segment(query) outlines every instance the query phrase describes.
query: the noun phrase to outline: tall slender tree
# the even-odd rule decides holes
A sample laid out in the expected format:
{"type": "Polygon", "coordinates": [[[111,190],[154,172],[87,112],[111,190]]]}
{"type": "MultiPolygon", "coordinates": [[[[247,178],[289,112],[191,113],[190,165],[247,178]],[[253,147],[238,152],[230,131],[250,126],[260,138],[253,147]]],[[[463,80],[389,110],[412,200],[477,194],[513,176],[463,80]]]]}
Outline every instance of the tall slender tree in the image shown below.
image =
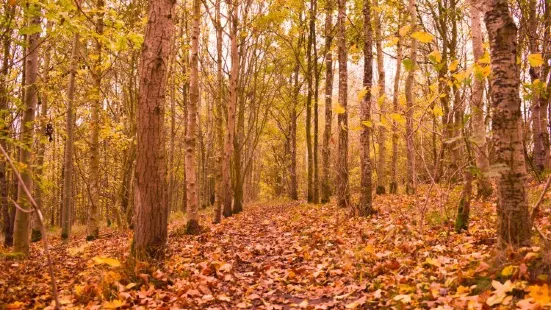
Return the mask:
{"type": "MultiPolygon", "coordinates": [[[[378,102],[379,117],[381,121],[386,108],[386,77],[384,63],[382,28],[382,24],[381,21],[383,13],[379,6],[378,0],[374,0],[373,5],[378,9],[373,11],[378,12],[374,17],[374,28],[377,56],[378,83],[377,104],[378,102]]],[[[377,168],[377,181],[376,194],[386,194],[387,173],[386,134],[386,127],[381,125],[378,128],[378,151],[379,149],[377,168]]]]}
{"type": "MultiPolygon", "coordinates": [[[[17,203],[22,209],[16,209],[14,228],[14,252],[19,252],[25,255],[29,255],[30,211],[32,208],[24,190],[24,186],[31,190],[33,184],[32,173],[32,158],[33,148],[35,111],[38,99],[38,85],[37,87],[40,30],[36,32],[28,35],[27,38],[28,53],[25,58],[26,68],[24,84],[25,90],[25,104],[23,113],[20,139],[23,146],[20,151],[19,161],[26,167],[22,172],[22,176],[23,184],[18,184],[17,197],[17,203]]],[[[29,3],[26,8],[26,16],[30,26],[36,27],[40,28],[40,6],[33,3],[29,3]]]]}
{"type": "Polygon", "coordinates": [[[372,126],[371,115],[371,107],[373,72],[373,34],[371,26],[371,0],[364,0],[363,5],[363,15],[364,19],[363,26],[363,34],[364,44],[363,49],[364,57],[363,80],[363,86],[365,93],[362,100],[360,110],[362,124],[360,137],[361,179],[361,183],[360,202],[358,208],[358,212],[360,216],[368,216],[373,212],[372,203],[372,167],[370,155],[371,145],[371,130],[372,126]]]}
{"type": "Polygon", "coordinates": [[[346,0],[338,0],[338,51],[339,73],[339,104],[343,111],[338,116],[338,131],[339,135],[337,169],[338,180],[337,187],[338,205],[341,207],[348,207],[350,203],[348,164],[348,122],[347,99],[348,85],[347,60],[347,49],[345,24],[346,18],[346,0]]]}
{"type": "Polygon", "coordinates": [[[165,137],[164,121],[165,115],[165,103],[168,63],[171,41],[173,33],[174,1],[170,0],[149,0],[148,21],[146,26],[141,61],[139,67],[139,86],[137,124],[137,152],[135,174],[134,202],[136,210],[135,223],[135,230],[132,251],[135,258],[142,259],[163,258],[166,246],[168,213],[166,188],[165,137]]]}
{"type": "MultiPolygon", "coordinates": [[[[413,90],[415,78],[417,47],[418,43],[417,40],[412,38],[410,41],[410,54],[409,58],[410,68],[406,80],[405,88],[406,104],[406,148],[407,162],[406,193],[413,194],[416,192],[416,178],[415,153],[413,123],[414,107],[414,94],[413,90]]],[[[411,31],[415,31],[417,24],[416,4],[414,0],[409,0],[409,4],[408,8],[410,21],[410,27],[411,31]]]]}
{"type": "Polygon", "coordinates": [[[325,62],[326,66],[325,71],[325,107],[324,111],[325,121],[322,149],[322,167],[321,190],[321,202],[325,203],[329,201],[331,193],[330,180],[329,182],[330,161],[332,118],[332,105],[333,83],[333,58],[331,49],[333,37],[332,25],[333,5],[333,0],[326,0],[325,5],[325,27],[324,31],[325,41],[325,62]]]}

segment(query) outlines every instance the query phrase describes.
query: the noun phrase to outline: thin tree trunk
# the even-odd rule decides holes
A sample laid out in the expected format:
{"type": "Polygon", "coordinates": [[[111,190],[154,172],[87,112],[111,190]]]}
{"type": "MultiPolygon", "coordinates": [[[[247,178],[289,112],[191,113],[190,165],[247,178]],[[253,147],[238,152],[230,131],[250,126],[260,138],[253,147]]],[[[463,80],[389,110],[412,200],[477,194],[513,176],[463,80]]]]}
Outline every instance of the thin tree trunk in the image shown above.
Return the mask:
{"type": "Polygon", "coordinates": [[[166,165],[164,156],[165,148],[165,131],[164,126],[167,71],[171,40],[173,32],[174,0],[150,0],[148,13],[149,21],[146,27],[139,72],[139,88],[137,122],[137,153],[134,189],[135,221],[135,230],[132,251],[133,256],[139,259],[152,259],[164,257],[166,246],[168,213],[166,191],[166,165]]]}
{"type": "MultiPolygon", "coordinates": [[[[417,46],[418,45],[417,40],[411,38],[410,55],[410,59],[413,65],[407,76],[405,88],[406,102],[406,140],[407,162],[406,193],[409,194],[414,194],[416,191],[416,178],[415,157],[413,124],[414,106],[414,101],[413,90],[415,77],[417,46]]],[[[416,7],[415,0],[409,0],[409,10],[411,31],[416,31],[416,7]]]]}
{"type": "MultiPolygon", "coordinates": [[[[4,225],[3,229],[4,237],[4,245],[10,248],[13,244],[14,220],[11,209],[13,208],[8,201],[9,189],[9,180],[6,167],[6,159],[1,157],[0,162],[0,209],[2,212],[3,221],[4,225]]],[[[11,52],[11,41],[12,29],[10,28],[3,34],[2,47],[2,66],[0,72],[0,110],[4,111],[8,111],[8,104],[9,92],[8,88],[9,60],[11,52]]],[[[2,125],[0,128],[0,144],[7,150],[7,144],[5,138],[8,137],[9,128],[6,123],[7,121],[7,117],[6,113],[2,113],[1,117],[2,121],[2,125]]],[[[13,19],[15,12],[15,5],[11,6],[6,1],[5,8],[5,15],[4,17],[7,21],[13,19]]]]}
{"type": "Polygon", "coordinates": [[[360,202],[358,208],[358,212],[360,216],[368,216],[373,213],[372,202],[372,168],[370,156],[371,141],[370,140],[372,124],[371,119],[371,95],[373,75],[373,56],[372,52],[373,44],[373,35],[371,27],[371,0],[364,0],[363,5],[363,18],[364,16],[363,33],[364,45],[363,49],[364,57],[363,80],[363,86],[366,91],[366,93],[362,100],[360,111],[362,126],[361,124],[360,142],[361,176],[360,202]]]}
{"type": "Polygon", "coordinates": [[[290,170],[290,197],[294,200],[298,200],[298,193],[297,174],[296,170],[297,164],[297,142],[296,138],[297,130],[297,118],[296,107],[300,90],[298,79],[299,71],[299,63],[297,62],[294,69],[294,82],[293,101],[291,106],[290,121],[291,122],[290,127],[291,151],[290,170]]]}
{"type": "Polygon", "coordinates": [[[347,99],[348,86],[347,81],[347,51],[345,30],[346,10],[346,0],[338,0],[338,51],[339,73],[339,104],[345,111],[338,115],[338,125],[339,137],[338,152],[337,169],[338,181],[337,186],[338,206],[347,208],[350,204],[349,180],[348,169],[348,122],[347,99]]]}
{"type": "MultiPolygon", "coordinates": [[[[472,88],[471,100],[473,117],[472,120],[474,135],[474,140],[476,141],[475,152],[476,162],[477,166],[480,171],[478,179],[478,195],[484,197],[490,196],[492,192],[492,188],[487,175],[489,167],[488,153],[486,139],[486,128],[484,120],[484,90],[485,78],[475,77],[472,88]]],[[[471,19],[471,28],[474,60],[477,61],[483,57],[484,51],[482,45],[483,43],[481,25],[481,14],[475,3],[471,3],[470,7],[471,19]]]]}
{"type": "Polygon", "coordinates": [[[63,178],[62,206],[61,213],[62,239],[66,240],[70,238],[72,222],[72,211],[74,202],[73,195],[73,179],[74,163],[73,159],[74,127],[74,108],[73,108],[75,93],[75,82],[77,71],[77,65],[80,41],[79,33],[75,33],[73,41],[67,96],[67,103],[66,126],[67,136],[64,153],[63,178]]]}
{"type": "Polygon", "coordinates": [[[492,88],[492,126],[495,150],[495,163],[501,167],[498,179],[498,203],[497,207],[498,219],[497,229],[498,233],[498,247],[503,248],[508,246],[519,247],[529,245],[531,228],[526,189],[525,183],[527,175],[523,151],[521,125],[522,117],[520,111],[521,101],[519,95],[520,78],[518,65],[516,64],[517,34],[517,28],[510,14],[507,0],[488,0],[485,21],[490,40],[491,64],[493,77],[491,82],[492,88]]]}
{"type": "MultiPolygon", "coordinates": [[[[24,190],[23,185],[32,190],[33,181],[32,176],[32,161],[34,133],[34,127],[35,111],[38,99],[38,88],[36,84],[38,75],[38,59],[40,31],[38,32],[28,35],[28,54],[25,59],[26,64],[24,86],[26,90],[24,99],[25,105],[23,113],[20,139],[22,146],[19,159],[20,163],[28,167],[23,170],[21,174],[24,184],[19,184],[17,192],[17,204],[26,211],[32,209],[24,190]]],[[[29,255],[29,246],[30,214],[17,209],[15,214],[14,233],[14,246],[13,251],[29,255]]],[[[28,8],[30,16],[27,17],[32,26],[40,27],[40,16],[38,15],[40,11],[34,4],[30,4],[28,8]]]]}
{"type": "MultiPolygon", "coordinates": [[[[392,142],[392,153],[391,176],[390,188],[389,190],[391,194],[397,194],[398,190],[397,175],[397,166],[399,153],[398,150],[398,141],[399,137],[398,130],[398,124],[396,120],[393,120],[392,125],[393,123],[392,142]]],[[[399,36],[397,46],[396,68],[394,80],[393,99],[393,113],[399,113],[399,92],[401,69],[402,62],[403,52],[402,48],[403,40],[402,36],[399,36]]]]}
{"type": "MultiPolygon", "coordinates": [[[[99,148],[100,112],[102,103],[101,86],[103,72],[101,68],[102,64],[102,53],[103,45],[100,38],[96,38],[95,47],[95,53],[96,61],[92,72],[93,80],[92,114],[91,125],[90,166],[90,205],[88,217],[87,234],[87,240],[93,240],[98,238],[99,234],[100,211],[99,207],[100,199],[100,187],[99,156],[99,148]]],[[[96,4],[98,12],[96,16],[96,32],[98,36],[103,36],[103,12],[105,4],[104,0],[97,0],[96,4]]]]}
{"type": "Polygon", "coordinates": [[[313,7],[314,0],[312,0],[310,9],[309,26],[306,55],[307,59],[307,73],[306,71],[307,85],[306,110],[306,121],[305,125],[306,129],[307,159],[307,201],[312,204],[313,200],[313,157],[311,125],[312,125],[312,107],[313,87],[312,62],[313,30],[315,26],[313,7]]]}
{"type": "Polygon", "coordinates": [[[322,169],[321,192],[321,202],[325,203],[329,202],[331,194],[331,188],[329,180],[330,162],[330,152],[332,121],[332,101],[333,79],[332,56],[331,48],[333,37],[332,30],[333,0],[326,0],[326,5],[325,12],[326,16],[325,21],[325,52],[326,56],[325,61],[326,65],[325,80],[325,124],[322,148],[322,169]]]}
{"type": "Polygon", "coordinates": [[[310,28],[312,38],[313,52],[313,65],[314,85],[313,120],[314,124],[313,133],[313,203],[320,203],[320,193],[319,170],[319,110],[318,112],[319,104],[319,77],[318,54],[315,21],[315,16],[317,16],[317,0],[312,0],[312,9],[314,18],[312,18],[310,28]]]}
{"type": "Polygon", "coordinates": [[[239,57],[237,45],[238,19],[238,0],[228,0],[228,4],[230,12],[230,48],[231,68],[230,73],[229,100],[227,110],[227,122],[225,146],[225,154],[223,162],[223,181],[225,194],[223,214],[227,217],[232,215],[232,206],[233,194],[231,182],[231,163],[230,159],[233,157],[235,133],[235,120],[237,101],[237,87],[239,68],[239,57]]]}
{"type": "Polygon", "coordinates": [[[191,234],[196,234],[200,232],[201,228],[198,221],[198,203],[197,176],[196,172],[197,166],[197,119],[198,115],[197,110],[200,98],[199,89],[199,61],[198,57],[200,29],[200,0],[193,0],[193,19],[191,41],[191,57],[190,66],[191,70],[190,81],[190,100],[188,110],[185,155],[186,168],[187,208],[187,220],[186,233],[191,234]]]}
{"type": "Polygon", "coordinates": [[[222,36],[221,13],[221,0],[216,0],[215,7],[215,12],[217,59],[217,88],[215,112],[216,114],[216,140],[218,147],[216,151],[215,186],[215,204],[214,208],[215,210],[214,223],[221,223],[222,208],[225,196],[222,190],[223,181],[222,176],[222,157],[224,157],[223,150],[223,130],[222,126],[223,120],[222,113],[223,87],[222,46],[223,40],[222,36]]]}
{"type": "MultiPolygon", "coordinates": [[[[378,96],[377,100],[379,111],[379,115],[381,122],[386,108],[386,77],[384,65],[384,59],[382,42],[383,40],[382,33],[381,15],[383,14],[379,9],[377,13],[374,20],[375,32],[375,36],[377,55],[378,85],[378,96]]],[[[378,126],[378,148],[379,150],[377,168],[377,183],[376,194],[386,194],[386,185],[387,181],[386,176],[387,171],[386,166],[386,127],[381,125],[382,126],[378,126]]],[[[374,0],[373,4],[378,10],[379,8],[378,0],[374,0]]]]}

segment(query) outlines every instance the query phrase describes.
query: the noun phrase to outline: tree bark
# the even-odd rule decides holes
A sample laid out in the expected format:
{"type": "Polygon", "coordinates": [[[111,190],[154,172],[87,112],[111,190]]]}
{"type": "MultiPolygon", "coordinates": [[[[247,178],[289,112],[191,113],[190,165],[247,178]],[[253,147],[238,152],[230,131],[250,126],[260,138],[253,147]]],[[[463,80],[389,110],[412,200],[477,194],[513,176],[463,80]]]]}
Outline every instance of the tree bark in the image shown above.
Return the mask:
{"type": "Polygon", "coordinates": [[[331,194],[331,188],[329,180],[331,140],[332,118],[332,100],[333,82],[332,53],[331,49],[333,37],[332,30],[333,0],[326,0],[325,16],[325,54],[326,56],[325,61],[326,65],[325,78],[325,123],[322,150],[322,168],[321,191],[321,202],[325,203],[329,202],[331,194]]]}
{"type": "MultiPolygon", "coordinates": [[[[414,134],[413,130],[414,100],[413,90],[415,77],[415,70],[417,65],[416,61],[418,41],[412,38],[411,40],[410,53],[410,59],[413,65],[407,76],[405,87],[406,103],[406,152],[407,162],[406,193],[409,194],[415,194],[416,190],[416,176],[415,157],[414,134]]],[[[411,31],[415,31],[417,23],[416,7],[415,0],[409,0],[409,10],[411,31]]]]}
{"type": "MultiPolygon", "coordinates": [[[[398,190],[397,175],[397,166],[399,153],[398,150],[398,141],[399,137],[398,124],[396,120],[393,120],[392,124],[392,154],[391,175],[391,179],[390,186],[389,190],[391,194],[397,194],[398,190]]],[[[396,67],[395,75],[394,79],[393,100],[393,113],[399,113],[399,93],[400,81],[401,69],[403,54],[402,46],[403,38],[399,35],[397,46],[396,67]]]]}
{"type": "Polygon", "coordinates": [[[217,60],[216,58],[217,68],[217,83],[218,91],[216,95],[216,104],[215,108],[216,118],[216,139],[218,146],[216,152],[215,185],[215,204],[214,208],[215,210],[214,223],[221,223],[222,208],[225,196],[222,190],[223,181],[222,176],[222,159],[225,155],[223,153],[223,129],[222,125],[223,121],[222,113],[223,87],[222,46],[223,40],[222,36],[221,13],[221,0],[216,0],[215,5],[215,16],[216,38],[217,60]]]}
{"type": "MultiPolygon", "coordinates": [[[[472,120],[474,135],[474,140],[476,141],[475,150],[475,155],[477,167],[480,171],[478,179],[479,182],[477,191],[479,196],[488,197],[492,194],[492,187],[487,176],[489,168],[489,163],[486,136],[486,128],[484,120],[484,90],[485,78],[480,78],[475,76],[472,87],[471,102],[473,115],[472,120]]],[[[481,26],[481,13],[474,2],[470,6],[473,55],[476,62],[483,57],[484,51],[482,46],[483,40],[481,26]]]]}
{"type": "MultiPolygon", "coordinates": [[[[0,162],[0,209],[2,212],[3,221],[4,225],[3,229],[4,237],[4,245],[10,248],[13,244],[14,221],[13,210],[8,201],[9,189],[9,180],[6,167],[6,159],[1,157],[0,162]]],[[[11,53],[11,43],[12,29],[8,28],[6,32],[4,33],[2,43],[2,66],[0,72],[0,110],[4,111],[8,110],[8,102],[9,95],[8,84],[8,77],[10,70],[9,58],[11,53]]],[[[9,128],[6,123],[7,121],[7,113],[2,113],[0,116],[3,124],[0,128],[0,143],[7,151],[7,144],[5,138],[8,137],[9,128]]],[[[5,5],[5,19],[10,20],[14,18],[15,10],[16,5],[10,6],[7,2],[5,5]]]]}
{"type": "Polygon", "coordinates": [[[371,119],[371,107],[373,71],[373,55],[372,51],[373,37],[371,26],[371,0],[364,0],[363,7],[363,15],[364,19],[363,30],[363,34],[364,44],[363,49],[364,57],[363,80],[363,88],[367,91],[361,102],[360,110],[362,125],[361,124],[360,143],[361,178],[360,201],[358,208],[358,212],[360,216],[368,216],[373,212],[372,203],[372,168],[370,156],[371,142],[370,140],[372,124],[371,119]]]}
{"type": "MultiPolygon", "coordinates": [[[[38,88],[36,84],[38,75],[38,59],[40,31],[35,33],[28,35],[28,54],[25,58],[26,66],[24,85],[26,89],[24,99],[25,105],[23,113],[20,140],[23,147],[21,147],[19,161],[26,167],[21,172],[22,179],[24,184],[19,184],[17,192],[17,202],[19,206],[25,210],[33,210],[24,191],[23,186],[32,189],[33,182],[32,175],[32,160],[33,148],[35,111],[38,99],[38,88]]],[[[29,241],[30,219],[30,213],[17,209],[15,214],[14,233],[14,246],[13,251],[29,255],[29,241]]],[[[40,8],[34,4],[29,4],[27,17],[32,26],[40,27],[40,8]]]]}
{"type": "Polygon", "coordinates": [[[338,177],[337,190],[337,204],[341,207],[348,207],[350,204],[349,179],[348,170],[348,122],[347,99],[348,84],[347,83],[347,52],[345,28],[346,12],[346,0],[338,0],[338,51],[339,73],[339,104],[345,111],[338,115],[338,126],[339,138],[338,149],[337,172],[338,177]]]}
{"type": "Polygon", "coordinates": [[[490,40],[491,64],[493,77],[491,82],[492,90],[491,95],[492,101],[492,125],[495,150],[495,163],[499,170],[498,185],[498,203],[497,207],[498,219],[497,227],[498,235],[498,247],[503,248],[509,246],[518,247],[530,245],[530,233],[531,227],[525,183],[527,175],[523,151],[521,124],[522,118],[520,109],[521,103],[519,95],[520,78],[519,69],[516,63],[517,33],[517,28],[510,14],[507,0],[488,0],[485,15],[485,21],[490,40]]]}
{"type": "Polygon", "coordinates": [[[63,188],[62,199],[61,220],[62,232],[61,236],[63,240],[68,240],[71,234],[72,218],[72,211],[74,202],[73,191],[73,182],[74,160],[73,156],[74,132],[74,110],[75,82],[77,71],[77,65],[79,54],[80,37],[78,33],[74,34],[73,42],[67,97],[67,103],[66,126],[67,136],[64,153],[63,176],[63,188]]]}
{"type": "Polygon", "coordinates": [[[167,71],[171,40],[173,33],[174,0],[150,0],[148,12],[149,19],[146,26],[139,73],[139,89],[137,123],[137,152],[135,177],[134,202],[136,211],[134,236],[132,254],[138,259],[154,259],[164,257],[166,247],[168,214],[166,188],[165,140],[165,131],[164,126],[167,71]]]}
{"type": "Polygon", "coordinates": [[[229,93],[229,99],[227,107],[227,121],[225,145],[225,155],[223,158],[223,181],[225,193],[224,206],[223,212],[224,216],[228,217],[232,215],[232,206],[233,194],[231,182],[231,158],[233,157],[235,133],[235,121],[237,101],[237,87],[239,68],[239,54],[237,45],[238,19],[238,0],[228,0],[228,4],[230,17],[230,53],[231,63],[229,93]]]}
{"type": "Polygon", "coordinates": [[[191,56],[190,67],[191,71],[190,80],[190,100],[188,110],[186,140],[185,166],[187,179],[186,178],[187,198],[187,220],[186,233],[191,234],[195,234],[199,233],[201,229],[198,220],[198,214],[197,165],[197,120],[198,114],[197,110],[200,98],[199,89],[199,63],[198,54],[199,50],[200,22],[200,0],[193,0],[193,19],[191,39],[191,56]]]}
{"type": "MultiPolygon", "coordinates": [[[[379,119],[382,121],[386,106],[386,77],[384,63],[384,58],[382,42],[383,42],[382,31],[382,25],[381,20],[382,10],[377,10],[381,13],[376,14],[374,21],[375,31],[375,36],[377,55],[378,85],[378,96],[377,100],[379,111],[379,119]]],[[[386,175],[387,171],[386,162],[387,158],[386,151],[386,127],[381,125],[378,128],[378,145],[379,153],[377,167],[377,183],[376,194],[385,194],[387,181],[386,175]]],[[[373,5],[378,8],[379,7],[378,0],[374,0],[373,5]]]]}

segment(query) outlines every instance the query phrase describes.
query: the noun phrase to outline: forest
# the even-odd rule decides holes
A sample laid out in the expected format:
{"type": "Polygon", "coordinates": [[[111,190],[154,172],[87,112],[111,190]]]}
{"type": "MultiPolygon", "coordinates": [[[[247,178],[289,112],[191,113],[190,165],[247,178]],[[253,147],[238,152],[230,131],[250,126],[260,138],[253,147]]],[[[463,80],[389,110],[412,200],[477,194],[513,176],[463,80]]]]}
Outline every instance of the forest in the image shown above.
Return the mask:
{"type": "Polygon", "coordinates": [[[0,0],[0,309],[551,309],[551,0],[0,0]]]}

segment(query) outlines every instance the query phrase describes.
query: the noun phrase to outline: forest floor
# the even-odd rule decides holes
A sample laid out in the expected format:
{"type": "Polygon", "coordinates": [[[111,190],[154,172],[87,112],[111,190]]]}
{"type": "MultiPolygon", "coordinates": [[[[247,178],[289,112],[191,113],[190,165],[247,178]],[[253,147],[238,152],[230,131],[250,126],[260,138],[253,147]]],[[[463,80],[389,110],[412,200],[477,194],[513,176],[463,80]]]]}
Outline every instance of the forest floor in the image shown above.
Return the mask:
{"type": "MultiPolygon", "coordinates": [[[[458,191],[433,190],[431,196],[423,193],[413,197],[398,195],[377,196],[374,203],[379,212],[368,219],[351,217],[348,210],[339,209],[332,204],[312,205],[296,202],[287,202],[249,205],[244,212],[215,225],[210,223],[210,212],[203,212],[201,221],[206,230],[199,236],[184,235],[184,219],[180,217],[171,221],[169,232],[169,248],[165,262],[157,266],[127,263],[132,232],[112,229],[104,230],[102,239],[86,242],[83,235],[75,236],[68,245],[55,238],[51,242],[61,303],[67,308],[112,309],[122,308],[191,309],[405,309],[411,308],[472,309],[504,308],[541,309],[551,302],[547,275],[550,271],[548,252],[541,247],[524,248],[520,253],[509,253],[516,258],[508,265],[497,265],[493,260],[495,244],[495,202],[474,201],[469,233],[457,234],[453,231],[454,205],[449,201],[457,201],[458,191]]],[[[46,261],[40,244],[33,244],[31,257],[27,260],[0,258],[0,309],[52,307],[52,300],[46,261]]],[[[544,231],[549,231],[551,216],[547,207],[537,224],[544,231]]]]}

